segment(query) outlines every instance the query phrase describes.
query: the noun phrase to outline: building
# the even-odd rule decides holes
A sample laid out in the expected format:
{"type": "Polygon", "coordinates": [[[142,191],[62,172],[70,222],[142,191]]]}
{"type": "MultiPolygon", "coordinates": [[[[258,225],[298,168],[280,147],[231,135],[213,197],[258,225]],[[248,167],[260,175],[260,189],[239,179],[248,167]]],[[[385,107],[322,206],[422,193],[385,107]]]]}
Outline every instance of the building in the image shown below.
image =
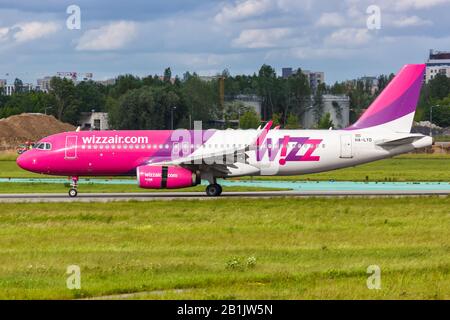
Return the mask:
{"type": "Polygon", "coordinates": [[[81,130],[107,130],[109,129],[108,118],[108,113],[102,112],[97,112],[94,111],[90,112],[82,112],[78,122],[78,124],[81,128],[81,130]]]}
{"type": "Polygon", "coordinates": [[[443,74],[450,78],[450,51],[437,51],[430,49],[429,57],[426,63],[426,67],[425,80],[427,83],[431,80],[438,74],[443,74]]]}
{"type": "Polygon", "coordinates": [[[282,68],[282,78],[285,79],[286,79],[293,75],[293,69],[289,67],[285,68],[282,68]]]}
{"type": "MultiPolygon", "coordinates": [[[[319,85],[325,82],[325,79],[324,72],[319,72],[307,70],[301,70],[301,72],[307,77],[311,89],[314,93],[316,91],[319,85]]],[[[299,69],[295,70],[289,67],[285,68],[282,68],[282,78],[286,79],[295,74],[299,71],[297,70],[299,69]]]]}
{"type": "Polygon", "coordinates": [[[105,85],[103,86],[114,85],[116,83],[116,79],[114,78],[110,78],[112,79],[100,80],[94,81],[98,84],[105,85]]]}
{"type": "Polygon", "coordinates": [[[4,87],[4,94],[8,96],[10,96],[15,92],[15,88],[14,84],[6,84],[4,87]]]}
{"type": "Polygon", "coordinates": [[[58,72],[57,71],[56,76],[61,78],[63,79],[67,79],[71,80],[75,83],[83,81],[88,81],[93,79],[93,73],[88,72],[88,73],[68,72],[58,72]]]}
{"type": "Polygon", "coordinates": [[[208,82],[216,80],[219,77],[215,76],[198,76],[199,79],[203,81],[208,82]]]}
{"type": "Polygon", "coordinates": [[[362,81],[364,84],[369,86],[370,88],[371,94],[375,94],[379,87],[378,86],[378,78],[373,76],[364,76],[358,79],[358,80],[362,81]]]}
{"type": "Polygon", "coordinates": [[[23,93],[27,93],[33,91],[34,89],[34,88],[33,84],[29,83],[24,83],[21,88],[21,92],[23,93]]]}
{"type": "Polygon", "coordinates": [[[235,96],[232,102],[236,102],[241,103],[245,106],[250,107],[260,116],[261,110],[262,101],[260,97],[256,95],[252,95],[238,94],[240,95],[235,96]]]}
{"type": "Polygon", "coordinates": [[[37,89],[38,91],[49,92],[50,88],[51,90],[50,82],[52,78],[53,77],[47,76],[46,77],[39,79],[37,79],[37,89]]]}
{"type": "MultiPolygon", "coordinates": [[[[344,128],[349,125],[350,111],[350,98],[346,95],[332,95],[326,94],[322,96],[323,108],[322,115],[325,115],[326,113],[330,113],[331,119],[334,125],[334,128],[344,128]]],[[[311,107],[307,108],[302,117],[302,127],[306,129],[313,128],[317,126],[317,120],[314,111],[314,106],[309,106],[311,107]]],[[[313,101],[313,98],[310,99],[313,101]]]]}
{"type": "MultiPolygon", "coordinates": [[[[177,79],[173,77],[171,78],[170,78],[169,82],[172,84],[174,84],[176,80],[177,79]]],[[[164,81],[164,76],[158,76],[158,77],[160,81],[164,81]]]]}

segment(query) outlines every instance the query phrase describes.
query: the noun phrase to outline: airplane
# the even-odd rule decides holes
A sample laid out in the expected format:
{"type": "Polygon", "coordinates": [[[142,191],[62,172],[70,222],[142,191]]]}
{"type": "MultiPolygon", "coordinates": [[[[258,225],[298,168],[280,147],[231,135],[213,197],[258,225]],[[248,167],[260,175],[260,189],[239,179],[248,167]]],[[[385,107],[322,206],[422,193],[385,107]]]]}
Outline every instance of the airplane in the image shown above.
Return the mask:
{"type": "Polygon", "coordinates": [[[77,196],[79,176],[136,176],[139,187],[150,189],[173,189],[190,187],[200,184],[202,180],[207,180],[206,195],[211,196],[221,196],[222,188],[216,179],[244,176],[297,175],[315,173],[349,167],[390,157],[432,145],[432,137],[410,132],[424,76],[425,64],[406,64],[355,123],[344,129],[335,130],[285,130],[278,127],[271,130],[271,120],[262,128],[247,130],[126,130],[87,131],[59,133],[42,139],[31,149],[18,156],[17,163],[22,169],[41,174],[70,176],[72,183],[68,193],[71,198],[77,196]]]}

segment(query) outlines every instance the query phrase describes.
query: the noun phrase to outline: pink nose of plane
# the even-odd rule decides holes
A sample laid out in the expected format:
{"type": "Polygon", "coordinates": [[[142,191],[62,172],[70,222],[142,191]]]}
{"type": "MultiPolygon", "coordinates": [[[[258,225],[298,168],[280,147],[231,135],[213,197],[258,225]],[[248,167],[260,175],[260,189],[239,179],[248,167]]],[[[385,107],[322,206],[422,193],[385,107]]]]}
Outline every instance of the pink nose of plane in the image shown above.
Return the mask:
{"type": "Polygon", "coordinates": [[[26,151],[26,152],[22,154],[17,158],[16,162],[18,166],[25,170],[32,171],[34,170],[32,169],[36,169],[36,158],[29,154],[29,151],[26,151]]]}

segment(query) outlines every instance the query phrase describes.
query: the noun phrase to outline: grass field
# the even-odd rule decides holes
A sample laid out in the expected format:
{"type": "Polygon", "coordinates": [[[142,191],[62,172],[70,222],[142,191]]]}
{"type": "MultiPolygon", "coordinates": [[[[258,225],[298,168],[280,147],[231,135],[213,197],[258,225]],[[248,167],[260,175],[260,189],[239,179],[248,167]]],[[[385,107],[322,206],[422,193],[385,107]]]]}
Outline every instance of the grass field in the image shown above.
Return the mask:
{"type": "Polygon", "coordinates": [[[247,299],[304,299],[320,298],[331,299],[450,299],[450,198],[425,197],[421,198],[359,198],[327,199],[323,198],[301,199],[212,200],[171,201],[138,202],[51,204],[0,204],[0,299],[58,298],[78,298],[139,292],[144,292],[139,298],[162,299],[170,298],[247,299]],[[66,289],[66,269],[68,265],[78,265],[81,269],[81,290],[66,289]],[[381,269],[381,290],[369,290],[366,286],[367,275],[366,270],[369,265],[378,265],[381,269]]]}
{"type": "MultiPolygon", "coordinates": [[[[274,179],[283,180],[319,180],[364,181],[367,175],[370,181],[383,181],[387,180],[396,181],[450,181],[450,155],[442,154],[431,155],[427,154],[410,154],[379,161],[355,167],[316,174],[285,177],[255,177],[255,179],[274,180],[274,179]]],[[[46,176],[31,173],[21,169],[16,164],[12,155],[0,157],[0,178],[7,178],[11,177],[22,178],[42,178],[46,176]]]]}

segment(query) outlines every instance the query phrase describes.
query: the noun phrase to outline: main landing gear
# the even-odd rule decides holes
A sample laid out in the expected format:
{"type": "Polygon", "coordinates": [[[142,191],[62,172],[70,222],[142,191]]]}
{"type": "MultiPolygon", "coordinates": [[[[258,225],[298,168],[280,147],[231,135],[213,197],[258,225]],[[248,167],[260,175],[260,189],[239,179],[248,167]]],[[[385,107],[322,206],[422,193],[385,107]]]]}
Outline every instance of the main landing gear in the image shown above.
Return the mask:
{"type": "Polygon", "coordinates": [[[219,184],[215,183],[211,184],[209,184],[206,189],[206,194],[209,196],[220,196],[222,192],[222,188],[219,184]]]}
{"type": "Polygon", "coordinates": [[[71,177],[72,181],[71,185],[70,185],[71,187],[68,192],[70,198],[71,197],[76,197],[77,195],[77,189],[78,181],[78,177],[71,177]]]}

